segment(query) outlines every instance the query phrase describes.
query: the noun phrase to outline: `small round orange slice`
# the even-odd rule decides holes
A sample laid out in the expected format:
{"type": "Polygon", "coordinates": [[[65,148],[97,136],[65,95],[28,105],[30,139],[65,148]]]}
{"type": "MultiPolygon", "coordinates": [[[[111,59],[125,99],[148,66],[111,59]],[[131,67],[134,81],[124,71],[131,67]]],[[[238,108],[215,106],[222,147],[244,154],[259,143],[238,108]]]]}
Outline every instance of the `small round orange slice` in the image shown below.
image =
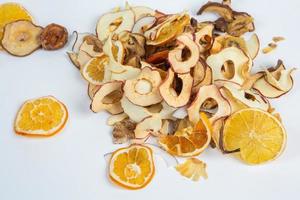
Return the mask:
{"type": "Polygon", "coordinates": [[[141,145],[134,144],[125,148],[121,148],[117,150],[113,153],[110,161],[109,170],[109,176],[112,182],[126,189],[136,190],[141,189],[148,185],[152,179],[155,173],[155,169],[153,159],[153,155],[152,150],[148,147],[141,145]]]}
{"type": "Polygon", "coordinates": [[[66,123],[68,118],[68,112],[66,106],[55,98],[51,96],[46,96],[48,97],[43,97],[26,101],[22,106],[19,111],[16,118],[15,123],[15,132],[22,135],[29,136],[39,136],[44,137],[53,135],[57,133],[62,130],[66,123]]]}
{"type": "Polygon", "coordinates": [[[166,135],[160,136],[158,143],[162,146],[162,148],[172,155],[185,157],[196,156],[203,152],[207,148],[210,143],[211,139],[211,134],[212,130],[210,122],[205,113],[200,113],[201,120],[193,127],[189,126],[180,130],[176,131],[174,135],[166,135]]]}

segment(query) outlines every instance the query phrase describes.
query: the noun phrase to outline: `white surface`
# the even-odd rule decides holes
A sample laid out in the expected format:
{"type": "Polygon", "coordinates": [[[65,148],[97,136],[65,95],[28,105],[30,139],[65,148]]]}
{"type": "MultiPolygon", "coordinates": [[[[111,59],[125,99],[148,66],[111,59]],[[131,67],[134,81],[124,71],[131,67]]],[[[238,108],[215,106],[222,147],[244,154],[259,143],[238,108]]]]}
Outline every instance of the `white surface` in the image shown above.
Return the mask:
{"type": "MultiPolygon", "coordinates": [[[[25,58],[16,58],[1,52],[0,59],[0,200],[56,200],[137,199],[216,199],[273,199],[295,199],[299,198],[300,168],[300,138],[299,129],[300,99],[299,71],[295,75],[295,88],[291,93],[273,102],[274,107],[281,113],[288,135],[288,145],[283,155],[277,161],[261,166],[248,166],[229,156],[224,156],[215,150],[208,150],[201,157],[208,165],[208,180],[195,183],[183,178],[173,169],[168,169],[161,159],[156,158],[156,175],[151,183],[146,189],[138,191],[127,191],[111,185],[106,176],[106,164],[102,155],[116,148],[111,141],[110,128],[106,126],[107,114],[93,114],[89,109],[90,100],[87,96],[87,85],[69,61],[65,52],[71,47],[55,52],[47,52],[40,50],[25,58]],[[13,121],[19,107],[25,100],[51,94],[64,101],[69,110],[70,117],[65,130],[52,138],[44,139],[34,139],[22,137],[14,134],[13,129],[13,121]]],[[[273,54],[260,56],[255,63],[256,70],[259,66],[276,64],[277,58],[282,58],[288,67],[299,66],[299,39],[300,1],[294,0],[279,1],[265,0],[233,0],[233,6],[238,10],[250,12],[256,20],[257,31],[263,47],[276,35],[283,36],[287,38],[273,54]]],[[[29,0],[20,1],[34,16],[38,24],[44,26],[50,23],[54,22],[66,25],[69,31],[77,30],[81,32],[94,31],[96,21],[100,15],[118,5],[123,5],[124,1],[118,0],[47,0],[41,1],[29,0]]],[[[204,1],[198,0],[135,0],[129,2],[136,5],[146,5],[167,12],[179,12],[185,9],[195,13],[204,1]]]]}

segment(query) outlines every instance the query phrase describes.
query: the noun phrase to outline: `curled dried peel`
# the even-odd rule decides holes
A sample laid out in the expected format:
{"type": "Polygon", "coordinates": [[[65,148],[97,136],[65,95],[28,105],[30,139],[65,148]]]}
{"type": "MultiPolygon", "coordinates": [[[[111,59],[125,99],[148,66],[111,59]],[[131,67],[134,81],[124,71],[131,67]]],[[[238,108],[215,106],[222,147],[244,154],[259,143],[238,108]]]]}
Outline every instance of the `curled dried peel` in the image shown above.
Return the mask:
{"type": "Polygon", "coordinates": [[[167,104],[173,107],[180,107],[185,106],[188,102],[190,98],[191,91],[193,84],[193,80],[192,76],[188,73],[189,74],[180,74],[179,73],[178,78],[182,80],[182,87],[180,92],[178,95],[172,85],[174,81],[175,75],[171,68],[170,70],[169,68],[167,77],[164,81],[159,88],[160,94],[167,104]]]}
{"type": "Polygon", "coordinates": [[[189,158],[183,163],[176,166],[175,168],[181,175],[194,181],[198,181],[202,176],[205,179],[209,178],[208,177],[206,171],[206,164],[198,159],[196,158],[189,158]]]}
{"type": "Polygon", "coordinates": [[[43,28],[39,26],[34,25],[32,22],[25,20],[20,20],[18,21],[12,22],[8,24],[4,27],[4,31],[2,41],[1,39],[1,44],[4,49],[5,50],[12,55],[17,56],[26,56],[32,53],[36,50],[41,47],[41,42],[39,38],[41,33],[42,33],[43,28]]]}
{"type": "Polygon", "coordinates": [[[207,86],[202,86],[199,90],[196,97],[187,110],[188,112],[189,120],[195,124],[200,120],[199,114],[198,114],[200,110],[202,105],[206,100],[210,98],[214,99],[217,103],[218,105],[218,109],[216,113],[209,119],[212,123],[218,119],[227,116],[231,114],[231,108],[228,102],[221,94],[218,88],[214,85],[209,85],[207,86]]]}
{"type": "Polygon", "coordinates": [[[132,28],[134,24],[134,12],[131,10],[126,10],[118,12],[103,14],[105,15],[101,16],[97,24],[97,28],[96,29],[97,35],[100,41],[105,41],[109,36],[113,34],[117,34],[123,31],[131,31],[132,28]]]}
{"type": "Polygon", "coordinates": [[[246,56],[244,52],[238,48],[234,47],[229,47],[220,51],[219,53],[211,55],[207,58],[206,63],[212,68],[213,72],[213,80],[229,80],[236,83],[241,84],[244,82],[244,74],[250,71],[252,66],[252,59],[251,59],[247,56],[246,56]],[[231,62],[233,66],[230,66],[231,69],[234,68],[234,71],[232,76],[228,78],[229,77],[226,77],[222,71],[222,66],[223,68],[224,63],[228,62],[229,61],[231,62]]]}
{"type": "Polygon", "coordinates": [[[123,95],[121,90],[123,83],[124,82],[118,81],[111,81],[113,82],[108,82],[102,85],[101,86],[95,94],[92,101],[91,106],[91,110],[94,112],[99,112],[105,110],[112,114],[118,114],[123,112],[123,108],[121,106],[120,100],[122,96],[123,95]]]}
{"type": "Polygon", "coordinates": [[[126,81],[124,87],[124,95],[133,103],[140,106],[147,106],[152,105],[158,103],[162,101],[162,98],[159,92],[158,87],[161,83],[161,78],[159,72],[147,67],[144,67],[141,72],[136,78],[129,80],[126,81]]]}
{"type": "Polygon", "coordinates": [[[188,73],[192,67],[194,67],[197,63],[199,59],[200,55],[199,48],[197,44],[193,41],[193,35],[188,34],[184,34],[177,37],[177,40],[181,45],[169,52],[168,59],[173,69],[176,73],[188,73]],[[188,48],[191,54],[189,58],[187,60],[183,60],[182,58],[182,54],[184,47],[188,48]]]}

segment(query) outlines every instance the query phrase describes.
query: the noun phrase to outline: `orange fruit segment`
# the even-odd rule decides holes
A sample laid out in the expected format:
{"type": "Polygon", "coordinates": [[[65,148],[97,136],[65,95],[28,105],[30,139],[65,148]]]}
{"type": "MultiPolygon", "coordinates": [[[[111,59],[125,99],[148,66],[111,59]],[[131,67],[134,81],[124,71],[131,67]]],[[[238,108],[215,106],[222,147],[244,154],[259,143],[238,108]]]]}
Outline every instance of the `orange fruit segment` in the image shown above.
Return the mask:
{"type": "Polygon", "coordinates": [[[267,112],[257,109],[251,108],[247,108],[239,111],[235,113],[227,119],[224,126],[223,135],[223,145],[225,150],[230,151],[239,149],[240,153],[238,154],[243,161],[249,164],[259,164],[264,163],[268,161],[273,160],[279,156],[283,151],[285,146],[286,140],[286,133],[284,128],[279,120],[271,114],[267,112]]]}
{"type": "Polygon", "coordinates": [[[140,189],[144,188],[147,184],[149,184],[153,177],[155,172],[155,169],[153,159],[153,155],[152,150],[148,147],[140,145],[135,144],[125,148],[121,148],[117,150],[113,153],[110,161],[109,170],[109,176],[112,182],[124,188],[133,190],[140,189]]]}
{"type": "Polygon", "coordinates": [[[3,29],[5,25],[14,21],[20,20],[24,20],[33,21],[33,18],[27,10],[19,4],[9,2],[11,3],[6,3],[0,4],[0,39],[2,39],[3,33],[3,29]]]}
{"type": "Polygon", "coordinates": [[[173,155],[186,157],[199,155],[201,153],[207,148],[210,142],[212,129],[208,118],[204,113],[200,113],[201,120],[193,127],[189,126],[180,130],[176,131],[174,135],[166,135],[160,136],[158,143],[168,152],[173,155]]]}
{"type": "Polygon", "coordinates": [[[196,158],[189,158],[183,163],[176,166],[175,168],[181,175],[194,181],[198,181],[202,176],[205,180],[206,179],[208,178],[206,170],[206,164],[200,160],[196,158]]]}
{"type": "Polygon", "coordinates": [[[105,72],[105,68],[108,64],[109,60],[108,56],[104,55],[101,55],[103,56],[93,58],[85,65],[83,67],[81,71],[82,74],[85,79],[90,83],[96,85],[100,85],[103,81],[105,72]]]}
{"type": "Polygon", "coordinates": [[[22,106],[19,111],[16,118],[15,123],[15,132],[22,135],[29,136],[50,136],[55,134],[59,132],[65,125],[68,118],[68,112],[66,106],[55,98],[51,96],[46,96],[48,97],[43,97],[26,101],[22,106]]]}

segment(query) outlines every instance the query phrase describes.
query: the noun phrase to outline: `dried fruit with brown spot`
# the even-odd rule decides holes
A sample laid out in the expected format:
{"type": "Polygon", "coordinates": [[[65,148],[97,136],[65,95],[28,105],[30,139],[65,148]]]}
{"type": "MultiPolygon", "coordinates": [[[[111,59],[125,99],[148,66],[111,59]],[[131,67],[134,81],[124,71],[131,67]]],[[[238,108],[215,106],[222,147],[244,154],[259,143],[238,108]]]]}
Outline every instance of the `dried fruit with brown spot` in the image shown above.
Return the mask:
{"type": "Polygon", "coordinates": [[[277,48],[277,44],[273,43],[269,43],[267,47],[263,48],[262,51],[264,54],[267,54],[271,52],[277,48]]]}
{"type": "Polygon", "coordinates": [[[42,33],[41,34],[40,38],[43,49],[48,50],[56,50],[62,48],[67,43],[68,39],[68,32],[66,28],[60,25],[52,23],[45,27],[42,33]]]}
{"type": "Polygon", "coordinates": [[[15,56],[26,56],[30,54],[40,47],[41,45],[39,38],[40,35],[43,29],[42,27],[36,25],[29,21],[25,20],[19,20],[21,21],[17,21],[7,24],[4,28],[4,33],[3,37],[1,41],[2,47],[9,53],[15,56]]]}
{"type": "Polygon", "coordinates": [[[133,139],[134,137],[134,131],[136,127],[136,123],[129,119],[126,119],[116,123],[115,122],[112,134],[113,136],[113,143],[116,144],[121,144],[126,142],[130,139],[133,139]]]}

